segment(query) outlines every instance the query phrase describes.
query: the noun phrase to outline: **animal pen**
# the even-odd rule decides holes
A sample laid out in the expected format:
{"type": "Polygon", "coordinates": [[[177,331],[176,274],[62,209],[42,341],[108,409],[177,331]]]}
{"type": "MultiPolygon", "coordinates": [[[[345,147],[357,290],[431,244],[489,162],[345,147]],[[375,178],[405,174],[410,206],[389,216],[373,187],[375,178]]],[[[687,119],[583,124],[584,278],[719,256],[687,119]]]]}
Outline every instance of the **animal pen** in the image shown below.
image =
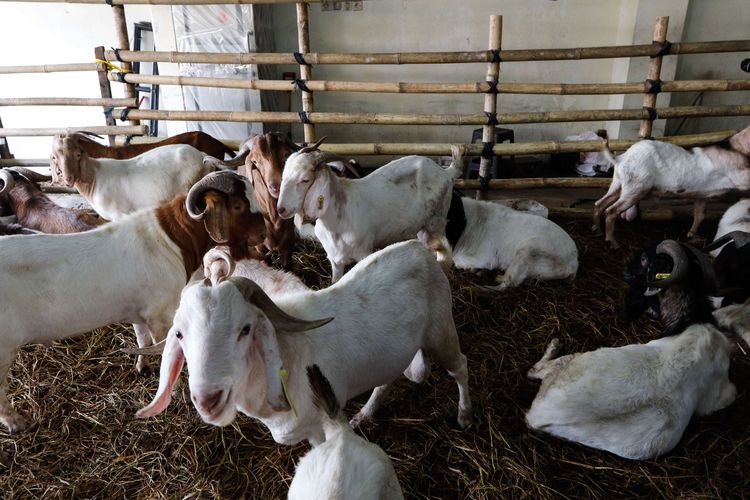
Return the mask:
{"type": "MultiPolygon", "coordinates": [[[[308,6],[321,1],[296,2],[298,51],[293,53],[197,53],[130,50],[124,4],[182,5],[296,3],[280,0],[64,0],[68,3],[100,4],[112,10],[119,42],[116,49],[95,48],[92,62],[0,67],[0,74],[87,71],[99,78],[101,98],[0,98],[0,106],[102,106],[106,124],[75,128],[109,136],[111,145],[131,135],[134,142],[149,140],[144,120],[224,121],[303,124],[303,135],[296,142],[314,143],[317,124],[428,125],[481,125],[482,143],[464,145],[470,155],[481,157],[478,180],[456,180],[456,185],[485,198],[490,190],[585,188],[607,189],[610,179],[561,177],[490,179],[492,156],[590,152],[604,147],[621,151],[652,134],[653,122],[658,119],[750,115],[750,105],[656,107],[656,96],[662,92],[727,91],[750,90],[750,80],[660,80],[662,58],[676,55],[750,51],[750,40],[699,42],[668,41],[668,17],[657,18],[652,39],[638,45],[573,48],[502,50],[502,16],[490,16],[487,49],[455,52],[315,53],[309,42],[308,6]],[[138,109],[134,92],[138,83],[291,92],[301,98],[301,112],[210,110],[195,111],[138,109]],[[406,114],[315,111],[314,96],[318,92],[353,92],[407,94],[484,94],[483,107],[472,114],[406,114]],[[499,66],[510,63],[649,57],[648,73],[641,82],[576,84],[502,82],[499,66]],[[450,63],[487,63],[486,74],[471,82],[431,83],[315,80],[315,65],[429,65],[450,63]],[[591,141],[494,142],[496,126],[523,123],[580,122],[603,120],[640,120],[639,137],[591,141]],[[298,64],[301,78],[292,81],[135,74],[131,69],[134,62],[217,64],[298,64]],[[497,94],[591,95],[596,94],[643,94],[642,108],[519,112],[504,112],[497,107],[497,94]],[[124,85],[126,98],[112,98],[111,85],[124,85]]],[[[559,208],[549,211],[576,240],[582,270],[572,284],[542,283],[491,296],[477,293],[471,273],[453,271],[454,314],[464,354],[469,358],[470,385],[475,401],[475,424],[465,431],[457,429],[453,414],[454,384],[442,373],[433,374],[425,384],[397,383],[389,402],[361,432],[390,456],[407,498],[529,498],[637,496],[729,496],[750,491],[744,468],[750,457],[749,405],[743,381],[750,379],[750,364],[742,357],[732,364],[731,375],[742,395],[729,409],[691,423],[681,443],[666,457],[637,463],[527,430],[523,418],[538,386],[524,377],[552,337],[561,337],[565,353],[651,340],[659,334],[651,319],[625,326],[618,316],[625,284],[621,284],[622,257],[653,239],[678,236],[685,230],[658,222],[674,218],[673,210],[659,209],[644,212],[648,225],[623,229],[625,248],[619,255],[604,251],[604,243],[589,236],[589,209],[559,208]]],[[[207,426],[196,417],[184,382],[164,416],[147,421],[136,420],[133,413],[149,400],[156,387],[154,378],[139,379],[129,358],[118,350],[132,344],[129,326],[115,325],[50,347],[25,347],[11,372],[11,395],[24,412],[35,415],[40,424],[30,432],[13,437],[0,429],[0,451],[7,454],[0,467],[0,488],[11,497],[223,497],[284,498],[297,461],[308,445],[278,446],[260,423],[242,416],[226,429],[207,426]]],[[[321,149],[344,155],[450,155],[448,143],[324,143],[321,149]]],[[[325,287],[330,277],[322,251],[306,242],[294,260],[294,272],[313,288],[325,287]]],[[[726,140],[736,129],[658,138],[682,146],[700,146],[726,140]]],[[[54,135],[62,130],[0,128],[0,137],[54,135]]],[[[47,166],[48,160],[12,158],[5,152],[0,166],[47,166]]],[[[243,137],[221,138],[236,149],[243,137]]],[[[361,396],[347,410],[365,403],[361,396]]]]}

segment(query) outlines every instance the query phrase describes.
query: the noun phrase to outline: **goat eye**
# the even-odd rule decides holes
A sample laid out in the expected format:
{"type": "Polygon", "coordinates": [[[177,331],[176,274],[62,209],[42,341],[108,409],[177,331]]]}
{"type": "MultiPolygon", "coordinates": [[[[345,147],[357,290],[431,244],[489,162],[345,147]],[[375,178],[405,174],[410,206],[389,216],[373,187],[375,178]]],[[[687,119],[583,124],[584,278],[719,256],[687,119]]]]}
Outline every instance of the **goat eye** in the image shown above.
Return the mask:
{"type": "Polygon", "coordinates": [[[304,184],[310,182],[310,179],[308,178],[304,178],[306,179],[302,179],[300,182],[304,184]]]}
{"type": "Polygon", "coordinates": [[[175,334],[175,335],[178,339],[182,339],[183,338],[183,334],[179,331],[178,330],[175,334]]]}
{"type": "Polygon", "coordinates": [[[250,325],[248,324],[249,325],[245,325],[240,332],[240,337],[247,336],[250,332],[250,325]]]}

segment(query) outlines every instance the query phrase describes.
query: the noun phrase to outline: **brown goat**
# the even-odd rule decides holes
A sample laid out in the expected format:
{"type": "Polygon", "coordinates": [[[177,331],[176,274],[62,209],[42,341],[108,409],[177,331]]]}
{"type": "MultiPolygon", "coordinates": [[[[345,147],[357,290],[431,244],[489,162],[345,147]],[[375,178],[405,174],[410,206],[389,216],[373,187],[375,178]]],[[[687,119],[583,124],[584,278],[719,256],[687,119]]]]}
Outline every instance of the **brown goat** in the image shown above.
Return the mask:
{"type": "Polygon", "coordinates": [[[224,165],[238,167],[239,174],[250,179],[255,191],[256,200],[260,206],[264,216],[266,228],[266,234],[264,242],[255,248],[268,262],[271,250],[279,250],[282,267],[286,270],[291,269],[291,257],[295,241],[295,230],[293,221],[282,219],[276,209],[276,198],[278,197],[283,169],[286,158],[299,147],[284,135],[273,133],[267,133],[262,135],[251,136],[240,146],[240,154],[234,159],[228,162],[219,162],[224,165]]]}
{"type": "Polygon", "coordinates": [[[55,234],[81,232],[88,230],[108,222],[92,212],[84,210],[67,209],[58,205],[43,192],[34,181],[49,180],[48,177],[25,169],[21,172],[5,168],[0,174],[0,183],[2,187],[0,191],[0,201],[8,205],[17,218],[17,222],[23,227],[47,233],[55,234]]]}

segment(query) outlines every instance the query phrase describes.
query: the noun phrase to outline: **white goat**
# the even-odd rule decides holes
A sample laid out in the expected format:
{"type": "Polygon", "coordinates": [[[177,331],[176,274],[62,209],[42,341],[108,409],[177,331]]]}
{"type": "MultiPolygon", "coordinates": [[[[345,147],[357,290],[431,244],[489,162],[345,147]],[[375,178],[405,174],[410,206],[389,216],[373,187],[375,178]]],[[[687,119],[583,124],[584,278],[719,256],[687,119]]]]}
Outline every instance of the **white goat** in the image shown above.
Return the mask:
{"type": "Polygon", "coordinates": [[[394,500],[403,499],[403,495],[391,461],[383,450],[376,445],[367,441],[355,433],[341,415],[341,408],[330,384],[317,365],[307,368],[307,374],[316,405],[322,414],[322,423],[325,434],[325,442],[315,447],[299,460],[288,494],[288,500],[315,500],[319,499],[336,500],[358,499],[363,500],[394,500]]]}
{"type": "Polygon", "coordinates": [[[464,197],[462,201],[467,225],[453,248],[453,260],[456,268],[473,269],[501,269],[506,271],[497,289],[516,286],[528,279],[547,280],[565,279],[572,280],[576,275],[578,267],[578,255],[575,243],[565,231],[556,224],[548,219],[527,213],[521,212],[497,203],[472,200],[464,197]]]}
{"type": "MultiPolygon", "coordinates": [[[[237,257],[242,257],[248,242],[263,238],[263,218],[255,202],[250,183],[232,172],[209,175],[191,188],[187,198],[180,196],[154,210],[144,210],[118,221],[87,232],[58,235],[11,236],[0,238],[0,326],[0,422],[14,432],[24,428],[25,421],[12,407],[6,396],[7,373],[19,347],[26,344],[64,339],[115,322],[133,322],[139,346],[146,346],[165,337],[178,304],[180,292],[190,275],[200,264],[202,255],[213,243],[209,234],[214,234],[217,240],[228,243],[237,257]]],[[[141,372],[147,368],[140,357],[137,366],[141,372]]]]}
{"type": "Polygon", "coordinates": [[[51,156],[51,170],[54,182],[76,188],[102,217],[113,220],[143,208],[154,208],[180,194],[185,194],[192,184],[214,170],[213,164],[203,164],[205,154],[189,145],[177,144],[162,146],[128,159],[89,158],[86,152],[78,148],[72,149],[65,144],[72,139],[67,137],[56,137],[51,156]],[[65,154],[70,149],[74,150],[72,154],[65,154]]]}
{"type": "Polygon", "coordinates": [[[691,198],[695,200],[693,223],[688,233],[689,238],[694,238],[704,217],[706,199],[735,191],[747,191],[750,187],[750,126],[730,138],[726,147],[719,145],[692,148],[692,153],[681,147],[661,141],[645,140],[636,143],[615,160],[609,150],[604,151],[615,166],[612,183],[607,193],[595,203],[592,231],[600,232],[600,216],[604,210],[606,221],[605,239],[612,248],[619,248],[613,234],[617,216],[648,196],[661,197],[691,198]]]}
{"type": "Polygon", "coordinates": [[[741,338],[750,347],[750,299],[741,304],[733,304],[717,309],[712,313],[718,325],[722,328],[741,338]]]}
{"type": "Polygon", "coordinates": [[[560,345],[556,338],[551,342],[542,358],[529,372],[528,377],[542,380],[541,387],[526,416],[526,422],[531,428],[631,459],[645,460],[667,453],[678,443],[692,415],[707,415],[731,404],[736,399],[736,388],[728,379],[730,341],[710,324],[693,324],[678,335],[665,337],[643,344],[634,344],[616,348],[603,348],[553,359],[560,345]]]}
{"type": "MultiPolygon", "coordinates": [[[[750,199],[742,199],[727,209],[721,218],[718,225],[716,234],[713,241],[718,241],[721,237],[734,231],[740,231],[750,233],[750,199]]],[[[713,257],[717,257],[724,245],[715,249],[710,252],[713,257]]]]}
{"type": "Polygon", "coordinates": [[[164,411],[170,401],[172,389],[185,361],[189,367],[189,384],[193,403],[204,421],[216,425],[228,425],[239,411],[260,419],[270,430],[275,441],[284,444],[293,444],[306,439],[316,446],[326,438],[305,378],[305,367],[315,363],[326,367],[332,386],[341,403],[375,387],[367,403],[351,421],[355,425],[371,417],[386,396],[393,380],[402,372],[411,380],[421,383],[430,372],[429,360],[436,360],[456,381],[459,389],[458,422],[461,427],[467,426],[472,418],[466,359],[461,352],[451,310],[451,293],[448,281],[434,257],[417,241],[409,241],[392,245],[369,256],[355,266],[342,280],[327,289],[286,294],[274,302],[251,280],[232,277],[216,286],[200,282],[186,287],[166,341],[161,362],[159,387],[153,402],[136,414],[143,419],[164,411]],[[307,319],[332,316],[311,322],[307,319]],[[305,335],[297,332],[315,329],[305,335]]]}
{"type": "Polygon", "coordinates": [[[317,149],[322,139],[316,145],[302,149],[289,157],[284,168],[277,208],[281,217],[290,218],[299,213],[316,220],[315,231],[332,265],[332,279],[334,283],[341,278],[347,264],[359,261],[380,247],[417,236],[427,247],[437,253],[438,261],[449,269],[452,260],[450,244],[445,236],[446,218],[450,203],[453,179],[460,176],[463,170],[463,155],[457,146],[452,147],[453,165],[445,170],[427,157],[411,156],[393,161],[361,179],[347,179],[336,176],[326,165],[332,156],[317,149]]]}

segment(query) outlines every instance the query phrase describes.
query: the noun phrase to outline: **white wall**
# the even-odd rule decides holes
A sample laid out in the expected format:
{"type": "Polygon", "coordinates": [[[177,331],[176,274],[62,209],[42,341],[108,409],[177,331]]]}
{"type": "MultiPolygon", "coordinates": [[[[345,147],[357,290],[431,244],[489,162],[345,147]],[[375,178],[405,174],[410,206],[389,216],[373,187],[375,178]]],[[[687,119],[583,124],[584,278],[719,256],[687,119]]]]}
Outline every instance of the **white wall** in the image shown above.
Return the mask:
{"type": "MultiPolygon", "coordinates": [[[[0,65],[25,65],[94,62],[94,47],[101,45],[106,47],[117,46],[113,16],[109,7],[105,5],[34,4],[0,2],[0,65]]],[[[97,72],[92,71],[40,74],[0,75],[0,97],[100,97],[97,72]]],[[[62,106],[58,107],[0,107],[0,116],[6,128],[29,127],[58,127],[106,125],[101,107],[84,107],[62,106]]],[[[8,141],[12,153],[19,158],[45,158],[49,156],[51,139],[46,137],[20,138],[11,136],[8,141]]],[[[151,21],[150,6],[126,6],[126,17],[132,38],[132,26],[135,21],[151,21]]],[[[114,97],[122,97],[122,84],[112,83],[114,97]]]]}

